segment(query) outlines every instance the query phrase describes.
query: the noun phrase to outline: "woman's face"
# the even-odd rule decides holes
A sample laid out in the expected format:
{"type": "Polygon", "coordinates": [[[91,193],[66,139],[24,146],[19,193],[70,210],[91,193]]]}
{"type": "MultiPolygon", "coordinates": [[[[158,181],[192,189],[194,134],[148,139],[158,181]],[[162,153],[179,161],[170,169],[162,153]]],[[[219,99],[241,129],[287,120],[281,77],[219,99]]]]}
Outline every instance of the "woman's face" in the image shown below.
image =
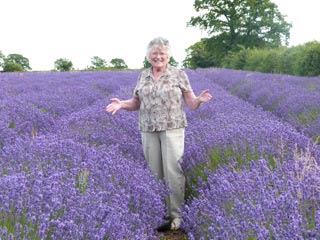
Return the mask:
{"type": "Polygon", "coordinates": [[[166,66],[169,61],[169,57],[167,52],[166,49],[165,49],[161,47],[155,47],[150,51],[149,58],[150,64],[155,68],[162,68],[166,67],[166,66]]]}

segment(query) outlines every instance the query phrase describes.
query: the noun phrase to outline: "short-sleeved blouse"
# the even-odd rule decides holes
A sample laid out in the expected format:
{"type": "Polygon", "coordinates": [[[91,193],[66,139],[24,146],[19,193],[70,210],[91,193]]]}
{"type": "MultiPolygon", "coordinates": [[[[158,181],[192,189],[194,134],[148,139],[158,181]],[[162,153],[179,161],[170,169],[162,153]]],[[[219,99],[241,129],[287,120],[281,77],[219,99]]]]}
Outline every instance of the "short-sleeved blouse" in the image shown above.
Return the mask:
{"type": "Polygon", "coordinates": [[[153,131],[162,131],[179,128],[186,127],[187,123],[186,115],[184,109],[183,92],[193,92],[188,77],[185,72],[169,65],[163,75],[159,79],[155,81],[153,77],[152,70],[150,69],[143,71],[140,75],[132,97],[139,98],[140,102],[139,121],[139,127],[140,131],[152,132],[153,131]]]}

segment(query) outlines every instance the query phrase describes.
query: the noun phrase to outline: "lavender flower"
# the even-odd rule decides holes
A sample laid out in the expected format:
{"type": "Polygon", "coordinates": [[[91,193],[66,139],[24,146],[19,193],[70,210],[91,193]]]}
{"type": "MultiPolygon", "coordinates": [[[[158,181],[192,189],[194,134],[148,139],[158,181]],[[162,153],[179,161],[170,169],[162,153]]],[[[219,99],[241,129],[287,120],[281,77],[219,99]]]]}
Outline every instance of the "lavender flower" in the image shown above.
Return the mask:
{"type": "MultiPolygon", "coordinates": [[[[104,110],[111,97],[130,98],[140,71],[112,72],[21,73],[4,73],[0,75],[0,229],[0,238],[45,239],[158,239],[154,231],[166,214],[164,203],[169,191],[164,184],[153,176],[143,158],[137,112],[121,112],[113,117],[104,110]]],[[[186,110],[189,125],[186,131],[186,145],[183,165],[188,181],[188,198],[183,212],[185,228],[190,239],[267,238],[283,239],[318,238],[320,216],[318,189],[319,181],[318,176],[319,146],[311,145],[314,129],[320,128],[316,121],[310,121],[317,106],[317,99],[303,97],[306,91],[318,93],[318,82],[309,79],[307,83],[293,79],[284,96],[280,94],[271,95],[271,90],[259,91],[247,82],[253,81],[247,72],[241,72],[240,77],[246,78],[245,82],[238,82],[239,75],[227,70],[196,71],[186,70],[196,94],[207,88],[212,90],[213,99],[196,111],[186,110]],[[225,81],[230,90],[243,98],[232,95],[221,86],[222,75],[232,78],[232,82],[225,81]],[[306,102],[296,99],[292,106],[287,94],[294,94],[306,102]],[[294,124],[302,120],[307,116],[307,125],[294,124]],[[309,155],[296,155],[299,150],[307,151],[309,155]],[[292,118],[288,110],[298,113],[292,118]],[[302,109],[310,109],[300,115],[302,109]]],[[[288,85],[277,79],[279,89],[288,85]]]]}

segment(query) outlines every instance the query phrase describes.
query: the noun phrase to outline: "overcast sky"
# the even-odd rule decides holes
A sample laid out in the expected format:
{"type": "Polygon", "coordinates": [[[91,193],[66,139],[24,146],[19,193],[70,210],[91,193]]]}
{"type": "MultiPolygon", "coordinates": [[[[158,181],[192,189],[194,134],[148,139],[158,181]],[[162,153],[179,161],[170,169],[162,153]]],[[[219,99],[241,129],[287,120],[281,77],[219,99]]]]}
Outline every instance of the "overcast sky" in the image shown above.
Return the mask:
{"type": "MultiPolygon", "coordinates": [[[[0,51],[5,55],[17,53],[27,57],[33,70],[50,70],[54,68],[54,61],[59,58],[65,58],[70,59],[76,69],[82,69],[90,65],[92,56],[98,56],[109,62],[113,58],[122,58],[130,68],[141,68],[148,42],[155,37],[162,36],[171,42],[173,58],[180,63],[185,59],[185,49],[208,35],[194,27],[187,27],[187,23],[191,17],[197,15],[193,6],[194,0],[0,0],[1,20],[0,43],[0,51]]],[[[320,8],[320,0],[271,0],[278,5],[281,14],[287,15],[286,21],[293,24],[291,31],[290,46],[296,45],[315,40],[320,41],[320,16],[318,12],[320,8]]]]}

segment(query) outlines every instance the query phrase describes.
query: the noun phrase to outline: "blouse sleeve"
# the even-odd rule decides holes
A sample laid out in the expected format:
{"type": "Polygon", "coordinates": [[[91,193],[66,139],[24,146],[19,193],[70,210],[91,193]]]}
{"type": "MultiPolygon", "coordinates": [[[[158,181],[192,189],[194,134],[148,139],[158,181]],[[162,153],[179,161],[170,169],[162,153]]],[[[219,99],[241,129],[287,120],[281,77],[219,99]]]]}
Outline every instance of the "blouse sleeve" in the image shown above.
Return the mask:
{"type": "Polygon", "coordinates": [[[140,74],[138,78],[137,83],[134,89],[133,93],[133,97],[135,98],[139,98],[139,85],[141,77],[142,74],[140,74]]]}
{"type": "Polygon", "coordinates": [[[184,71],[181,71],[180,73],[179,80],[180,90],[181,88],[182,92],[193,92],[193,90],[190,83],[189,79],[187,75],[184,71]]]}

